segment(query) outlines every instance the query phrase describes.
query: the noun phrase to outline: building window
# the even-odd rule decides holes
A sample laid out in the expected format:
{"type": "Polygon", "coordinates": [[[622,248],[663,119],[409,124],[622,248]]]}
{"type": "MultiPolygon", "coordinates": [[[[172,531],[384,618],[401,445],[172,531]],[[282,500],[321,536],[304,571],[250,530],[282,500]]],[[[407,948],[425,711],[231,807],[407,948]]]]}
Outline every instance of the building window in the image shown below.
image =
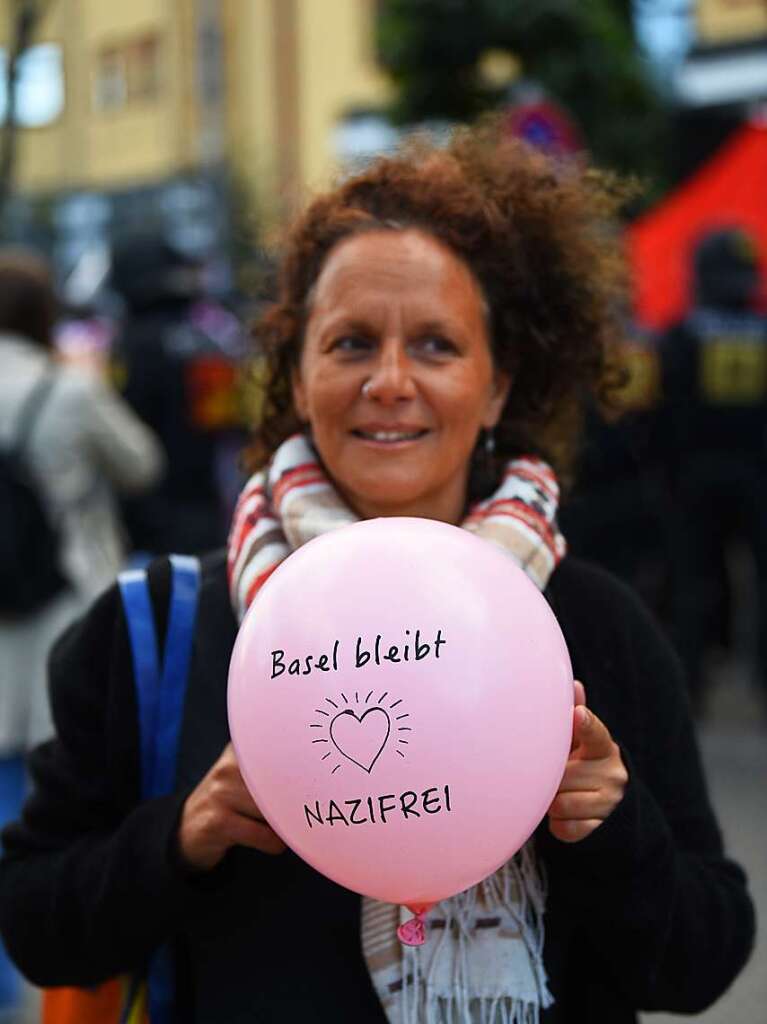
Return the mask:
{"type": "MultiPolygon", "coordinates": [[[[32,128],[43,127],[55,121],[63,111],[65,99],[63,63],[61,47],[53,42],[31,46],[19,57],[17,67],[15,120],[19,126],[32,128]]],[[[7,108],[7,50],[0,47],[0,121],[5,120],[7,108]]]]}
{"type": "Polygon", "coordinates": [[[159,39],[155,36],[147,36],[135,41],[127,50],[128,98],[132,101],[142,101],[156,99],[159,93],[159,39]]]}
{"type": "Polygon", "coordinates": [[[118,109],[124,106],[127,100],[127,80],[124,55],[118,47],[110,47],[102,50],[97,57],[94,91],[94,105],[97,110],[106,111],[118,109]]]}
{"type": "Polygon", "coordinates": [[[94,108],[103,111],[114,111],[130,105],[157,99],[160,89],[160,45],[157,35],[146,35],[103,48],[97,53],[94,86],[94,108]]]}

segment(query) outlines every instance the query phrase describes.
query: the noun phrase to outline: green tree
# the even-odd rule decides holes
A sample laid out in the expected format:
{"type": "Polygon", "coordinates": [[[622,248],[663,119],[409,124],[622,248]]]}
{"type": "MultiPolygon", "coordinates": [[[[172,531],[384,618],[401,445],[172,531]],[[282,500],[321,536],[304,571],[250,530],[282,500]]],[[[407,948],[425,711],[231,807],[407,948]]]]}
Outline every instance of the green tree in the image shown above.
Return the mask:
{"type": "Polygon", "coordinates": [[[505,101],[504,90],[488,88],[479,74],[480,58],[488,49],[509,51],[520,62],[523,76],[536,82],[574,117],[596,162],[622,172],[637,173],[658,184],[663,174],[668,117],[634,41],[630,3],[625,0],[449,0],[380,0],[377,28],[379,58],[397,86],[397,99],[392,114],[398,123],[412,123],[430,119],[469,120],[505,101]]]}

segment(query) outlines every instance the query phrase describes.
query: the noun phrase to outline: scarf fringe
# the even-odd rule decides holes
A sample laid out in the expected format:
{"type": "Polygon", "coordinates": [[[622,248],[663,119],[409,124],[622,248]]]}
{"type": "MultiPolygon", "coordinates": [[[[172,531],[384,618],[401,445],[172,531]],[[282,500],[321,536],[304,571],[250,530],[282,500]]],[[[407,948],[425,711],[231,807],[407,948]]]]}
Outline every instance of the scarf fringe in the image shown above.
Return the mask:
{"type": "Polygon", "coordinates": [[[546,881],[535,860],[532,843],[528,843],[516,856],[483,882],[439,905],[445,924],[431,954],[431,965],[424,971],[424,960],[429,952],[429,947],[403,949],[403,985],[401,997],[401,1024],[539,1024],[540,1009],[550,1007],[554,1001],[548,986],[543,957],[544,931],[543,918],[546,900],[546,881]],[[526,1001],[501,993],[478,997],[472,994],[477,987],[471,971],[472,938],[477,917],[495,910],[505,912],[517,927],[528,956],[537,991],[535,1000],[526,1001]],[[437,990],[436,975],[451,940],[454,944],[455,962],[450,995],[437,990]]]}
{"type": "Polygon", "coordinates": [[[429,1001],[415,1002],[408,1009],[403,1002],[402,1024],[540,1024],[539,1007],[534,1003],[524,1003],[506,996],[463,1001],[456,998],[439,996],[429,1001]]]}

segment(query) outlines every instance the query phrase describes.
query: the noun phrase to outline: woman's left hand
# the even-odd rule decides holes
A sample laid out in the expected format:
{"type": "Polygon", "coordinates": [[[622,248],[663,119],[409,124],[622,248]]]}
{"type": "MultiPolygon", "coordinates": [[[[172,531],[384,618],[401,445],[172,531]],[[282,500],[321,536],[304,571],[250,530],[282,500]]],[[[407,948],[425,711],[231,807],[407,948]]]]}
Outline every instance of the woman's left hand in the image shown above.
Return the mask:
{"type": "Polygon", "coordinates": [[[570,843],[577,842],[587,837],[610,815],[622,799],[629,778],[618,747],[604,723],[591,711],[586,708],[584,685],[576,680],[573,737],[570,755],[558,792],[548,811],[550,832],[559,840],[570,843]]]}

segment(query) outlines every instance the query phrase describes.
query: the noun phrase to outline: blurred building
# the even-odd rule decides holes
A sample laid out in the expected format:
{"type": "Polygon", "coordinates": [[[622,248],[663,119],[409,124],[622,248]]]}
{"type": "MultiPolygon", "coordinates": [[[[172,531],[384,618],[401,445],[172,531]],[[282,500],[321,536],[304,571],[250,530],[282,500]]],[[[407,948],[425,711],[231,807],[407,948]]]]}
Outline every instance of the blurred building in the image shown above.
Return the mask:
{"type": "Polygon", "coordinates": [[[674,82],[674,92],[679,108],[677,123],[678,144],[675,148],[676,179],[684,178],[716,150],[732,131],[750,117],[767,110],[767,2],[763,0],[696,0],[694,24],[695,45],[677,69],[674,82]]]}
{"type": "MultiPolygon", "coordinates": [[[[109,3],[102,0],[41,0],[43,15],[18,69],[17,112],[19,127],[15,197],[7,231],[33,241],[50,242],[59,265],[72,268],[85,251],[94,252],[104,239],[124,228],[161,222],[176,245],[199,252],[215,246],[229,229],[233,205],[264,227],[278,219],[304,189],[325,185],[338,165],[339,128],[351,113],[383,104],[388,89],[375,64],[373,28],[375,0],[133,0],[129,3],[109,3]]],[[[0,0],[0,72],[4,72],[17,16],[25,0],[0,0]]],[[[4,85],[0,87],[0,114],[7,103],[4,85]]]]}
{"type": "Polygon", "coordinates": [[[726,42],[738,42],[761,35],[767,37],[767,4],[762,0],[696,0],[695,9],[698,37],[702,43],[710,45],[719,45],[726,42]]]}

